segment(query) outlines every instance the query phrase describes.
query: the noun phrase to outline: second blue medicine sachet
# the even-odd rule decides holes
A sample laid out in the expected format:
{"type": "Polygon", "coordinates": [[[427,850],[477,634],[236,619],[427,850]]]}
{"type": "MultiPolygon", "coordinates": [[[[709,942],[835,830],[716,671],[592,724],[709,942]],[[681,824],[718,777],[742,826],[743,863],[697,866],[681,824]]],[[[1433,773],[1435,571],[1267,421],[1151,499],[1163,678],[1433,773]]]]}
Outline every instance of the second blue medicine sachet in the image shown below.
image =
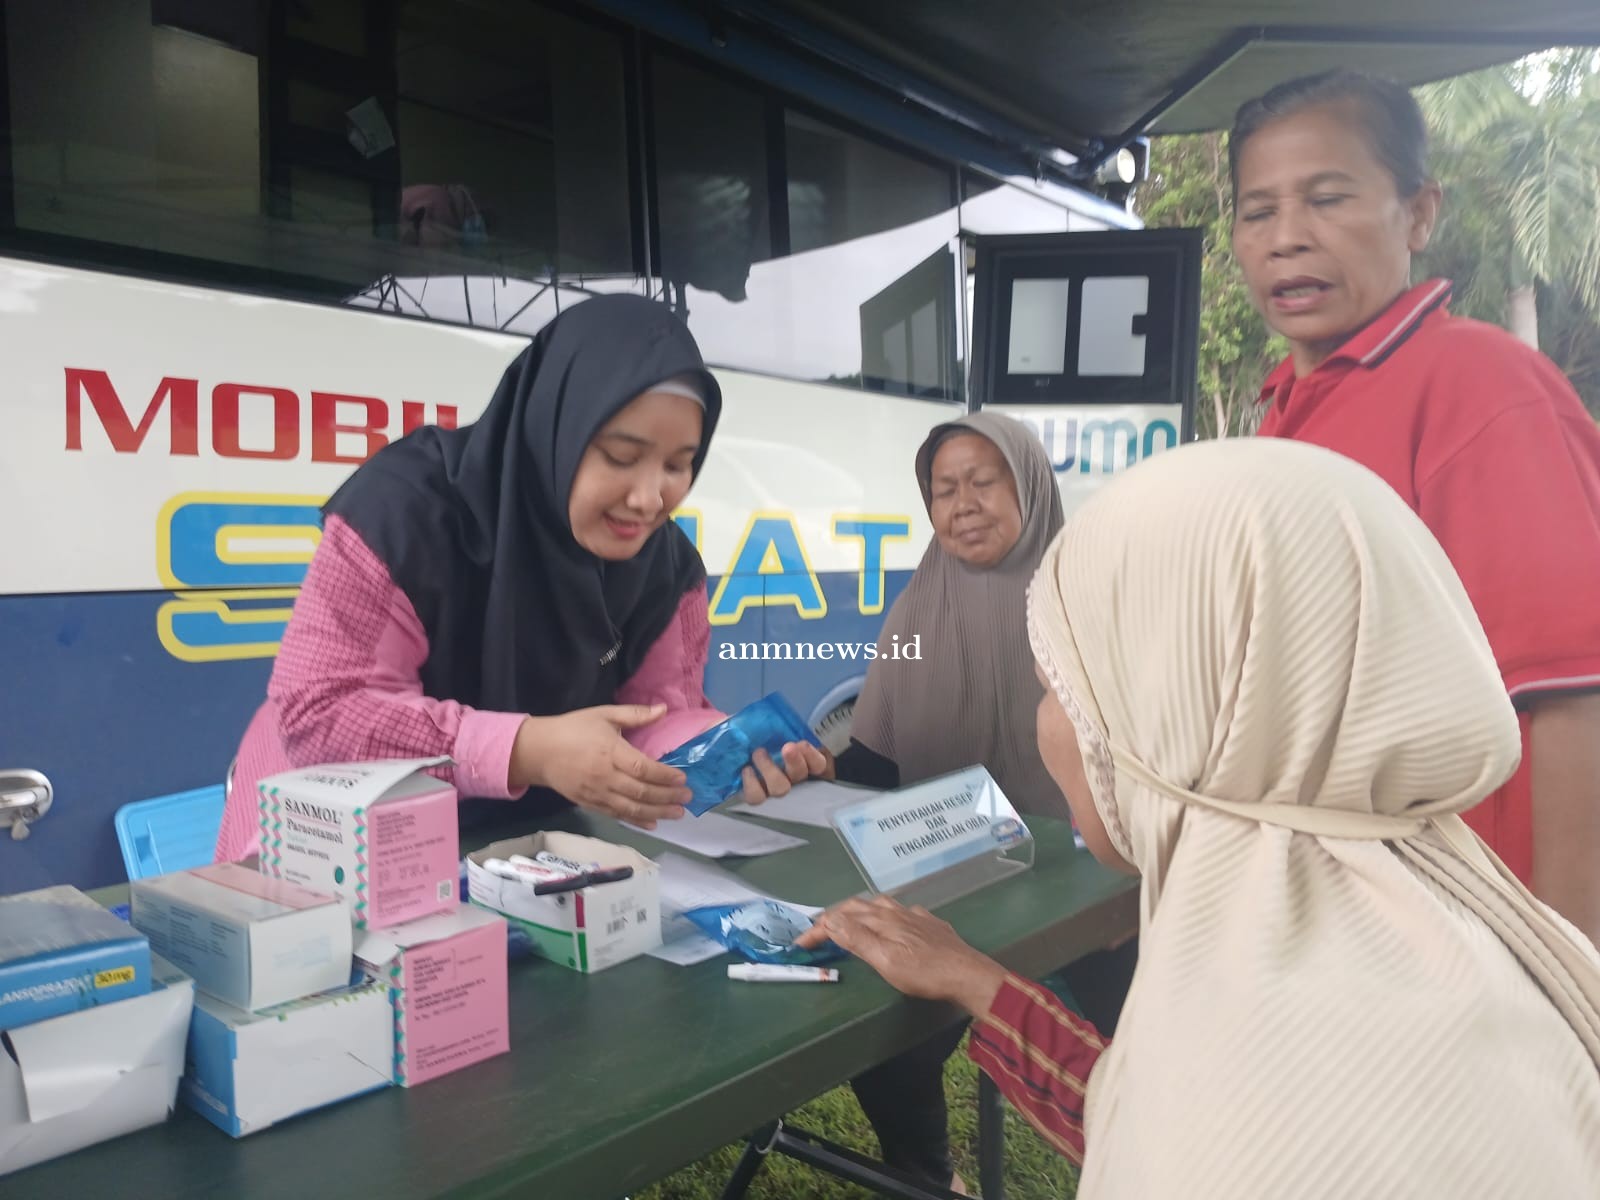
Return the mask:
{"type": "Polygon", "coordinates": [[[830,940],[813,949],[801,949],[792,943],[813,924],[811,918],[799,910],[775,900],[764,899],[733,904],[703,907],[686,911],[683,915],[705,934],[746,959],[754,962],[789,965],[811,965],[827,963],[845,957],[845,952],[830,940]]]}
{"type": "Polygon", "coordinates": [[[663,763],[684,770],[692,796],[687,808],[695,817],[740,794],[743,786],[741,773],[757,749],[764,749],[779,764],[779,753],[785,744],[803,741],[821,748],[821,744],[806,723],[779,693],[773,693],[755,702],[659,759],[663,763]]]}

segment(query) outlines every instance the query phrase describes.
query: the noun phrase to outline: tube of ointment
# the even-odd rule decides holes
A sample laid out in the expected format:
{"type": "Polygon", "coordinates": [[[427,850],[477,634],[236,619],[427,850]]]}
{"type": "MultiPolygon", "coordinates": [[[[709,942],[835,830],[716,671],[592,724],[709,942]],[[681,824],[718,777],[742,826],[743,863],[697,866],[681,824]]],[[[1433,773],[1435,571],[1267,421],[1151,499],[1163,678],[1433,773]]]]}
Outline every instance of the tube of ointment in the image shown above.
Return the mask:
{"type": "Polygon", "coordinates": [[[535,863],[525,859],[520,863],[492,857],[483,864],[486,870],[502,878],[528,883],[542,882],[570,877],[572,872],[535,863]]]}
{"type": "Polygon", "coordinates": [[[837,982],[839,978],[838,969],[812,966],[754,963],[740,963],[728,965],[727,972],[729,979],[754,982],[837,982]]]}
{"type": "Polygon", "coordinates": [[[509,860],[516,865],[535,865],[541,867],[563,869],[569,874],[578,874],[591,869],[598,869],[598,863],[584,865],[546,851],[540,851],[532,858],[520,855],[512,855],[509,860]]]}

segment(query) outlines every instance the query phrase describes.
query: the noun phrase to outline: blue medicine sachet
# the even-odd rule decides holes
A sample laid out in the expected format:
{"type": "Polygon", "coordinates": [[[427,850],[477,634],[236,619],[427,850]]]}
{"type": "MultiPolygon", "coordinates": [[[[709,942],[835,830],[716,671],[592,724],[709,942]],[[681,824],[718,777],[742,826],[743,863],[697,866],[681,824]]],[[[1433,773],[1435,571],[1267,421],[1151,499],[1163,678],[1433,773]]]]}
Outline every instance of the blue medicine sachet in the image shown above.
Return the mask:
{"type": "Polygon", "coordinates": [[[811,918],[799,910],[773,900],[756,900],[739,904],[711,906],[688,910],[682,914],[704,933],[736,953],[753,962],[793,965],[810,965],[826,963],[846,957],[846,953],[830,941],[814,949],[800,949],[793,945],[794,940],[813,925],[811,918]]]}
{"type": "Polygon", "coordinates": [[[693,797],[686,808],[695,817],[738,795],[743,788],[741,773],[757,749],[765,749],[775,762],[784,744],[805,741],[821,749],[821,743],[805,722],[779,693],[773,693],[755,702],[659,759],[663,763],[683,770],[693,797]]]}

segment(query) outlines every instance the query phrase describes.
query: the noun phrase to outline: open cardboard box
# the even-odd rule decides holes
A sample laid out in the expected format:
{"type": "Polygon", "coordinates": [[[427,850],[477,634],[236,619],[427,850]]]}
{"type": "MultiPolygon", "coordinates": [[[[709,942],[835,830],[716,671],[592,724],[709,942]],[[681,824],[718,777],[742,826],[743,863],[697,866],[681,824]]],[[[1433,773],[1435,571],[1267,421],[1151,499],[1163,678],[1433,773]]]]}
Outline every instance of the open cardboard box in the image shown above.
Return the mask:
{"type": "Polygon", "coordinates": [[[0,1176],[165,1121],[174,1108],[194,999],[194,982],[152,954],[152,992],[11,1029],[0,1040],[0,1176]]]}
{"type": "Polygon", "coordinates": [[[658,947],[661,943],[659,869],[654,862],[628,847],[574,834],[547,831],[489,845],[467,856],[469,897],[472,903],[502,913],[527,935],[537,954],[580,972],[595,973],[658,947]],[[629,866],[635,871],[630,879],[547,896],[535,896],[532,883],[502,878],[483,867],[487,860],[522,855],[532,859],[541,849],[582,864],[595,863],[607,868],[629,866]]]}
{"type": "Polygon", "coordinates": [[[180,1093],[185,1104],[232,1137],[244,1137],[298,1115],[391,1085],[393,1064],[392,1011],[387,983],[358,972],[347,986],[257,1012],[243,1010],[201,993],[196,999],[188,1040],[188,1057],[180,1093]]]}
{"type": "Polygon", "coordinates": [[[458,811],[456,790],[427,773],[428,769],[450,763],[447,757],[317,765],[278,774],[259,781],[260,873],[321,893],[331,893],[346,902],[355,929],[382,928],[453,909],[458,903],[458,811]]]}

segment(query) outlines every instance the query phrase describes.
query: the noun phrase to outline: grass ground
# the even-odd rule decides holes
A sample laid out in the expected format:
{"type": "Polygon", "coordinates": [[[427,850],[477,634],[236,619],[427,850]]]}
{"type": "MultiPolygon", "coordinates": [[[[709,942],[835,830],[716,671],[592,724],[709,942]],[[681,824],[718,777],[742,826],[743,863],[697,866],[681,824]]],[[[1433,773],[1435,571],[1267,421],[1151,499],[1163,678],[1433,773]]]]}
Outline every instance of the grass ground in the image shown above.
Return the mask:
{"type": "MultiPolygon", "coordinates": [[[[1007,1111],[1005,1175],[1007,1200],[1069,1200],[1077,1193],[1074,1170],[1008,1106],[1007,1111]]],[[[975,1194],[977,1187],[977,1068],[965,1054],[965,1042],[946,1065],[945,1086],[949,1102],[952,1145],[957,1170],[975,1194]]],[[[873,1194],[783,1156],[770,1156],[748,1193],[750,1200],[861,1200],[873,1194]]],[[[848,1085],[817,1098],[791,1115],[791,1122],[822,1137],[875,1157],[878,1151],[875,1138],[848,1085]]],[[[634,1195],[634,1200],[716,1200],[743,1149],[742,1144],[727,1147],[634,1195]]]]}

